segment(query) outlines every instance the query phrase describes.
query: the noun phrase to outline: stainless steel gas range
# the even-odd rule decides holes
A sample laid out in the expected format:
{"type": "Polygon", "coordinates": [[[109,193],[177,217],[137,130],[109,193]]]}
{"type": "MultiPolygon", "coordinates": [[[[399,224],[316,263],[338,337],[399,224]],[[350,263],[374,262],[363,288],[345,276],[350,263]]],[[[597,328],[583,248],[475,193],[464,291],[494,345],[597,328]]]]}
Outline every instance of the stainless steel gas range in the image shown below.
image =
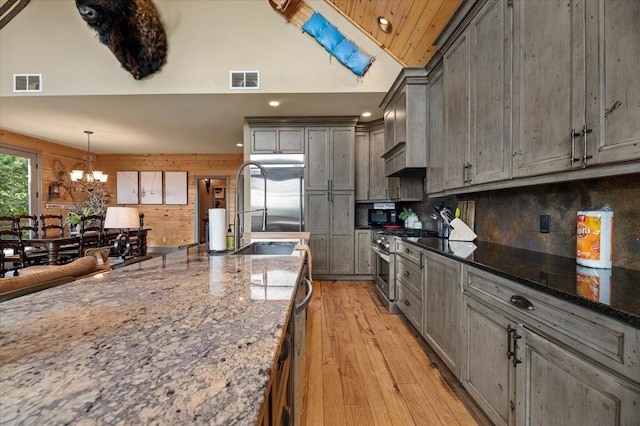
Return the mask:
{"type": "Polygon", "coordinates": [[[384,231],[372,231],[371,249],[373,253],[374,279],[375,290],[382,302],[388,307],[390,312],[394,312],[395,290],[395,237],[384,231]]]}
{"type": "Polygon", "coordinates": [[[372,234],[371,249],[374,255],[373,270],[375,288],[376,292],[383,303],[388,306],[389,312],[397,313],[395,306],[396,295],[395,276],[395,254],[396,239],[405,238],[409,240],[415,239],[416,242],[419,237],[430,237],[437,236],[437,231],[398,228],[400,229],[391,229],[373,230],[372,234]]]}

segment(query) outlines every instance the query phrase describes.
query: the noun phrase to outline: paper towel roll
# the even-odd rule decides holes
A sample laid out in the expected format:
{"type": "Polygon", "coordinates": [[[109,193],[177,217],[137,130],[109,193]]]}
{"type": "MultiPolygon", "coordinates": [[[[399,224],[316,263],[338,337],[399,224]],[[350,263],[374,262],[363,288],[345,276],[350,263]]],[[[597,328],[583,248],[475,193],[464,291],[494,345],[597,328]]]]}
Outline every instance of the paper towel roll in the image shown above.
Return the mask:
{"type": "Polygon", "coordinates": [[[576,273],[576,292],[580,295],[588,299],[608,304],[610,303],[611,269],[600,269],[577,266],[576,273]]]}
{"type": "Polygon", "coordinates": [[[605,208],[601,210],[587,211],[578,211],[577,216],[577,231],[576,254],[576,260],[579,265],[595,268],[612,268],[613,211],[605,208]]]}
{"type": "Polygon", "coordinates": [[[214,251],[222,251],[226,250],[226,209],[222,208],[214,208],[209,210],[209,250],[214,251]]]}

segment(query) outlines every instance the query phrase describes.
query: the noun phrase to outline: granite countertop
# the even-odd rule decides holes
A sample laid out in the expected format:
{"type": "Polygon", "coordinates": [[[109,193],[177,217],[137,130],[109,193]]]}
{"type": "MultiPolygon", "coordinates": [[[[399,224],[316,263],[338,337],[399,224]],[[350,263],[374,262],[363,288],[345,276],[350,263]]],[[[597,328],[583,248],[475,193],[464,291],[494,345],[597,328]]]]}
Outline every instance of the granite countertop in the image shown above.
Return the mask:
{"type": "Polygon", "coordinates": [[[0,423],[65,424],[72,423],[95,424],[256,424],[274,360],[283,338],[283,328],[289,319],[295,286],[303,269],[304,255],[302,251],[293,256],[209,256],[203,245],[180,251],[15,299],[0,303],[0,423]]]}
{"type": "Polygon", "coordinates": [[[466,242],[451,242],[445,239],[432,237],[402,239],[431,251],[439,253],[475,267],[598,312],[640,329],[640,271],[614,267],[610,269],[578,268],[575,258],[552,255],[479,241],[474,241],[475,249],[466,242]],[[577,282],[577,271],[591,273],[597,273],[600,277],[600,287],[595,289],[577,282]]]}

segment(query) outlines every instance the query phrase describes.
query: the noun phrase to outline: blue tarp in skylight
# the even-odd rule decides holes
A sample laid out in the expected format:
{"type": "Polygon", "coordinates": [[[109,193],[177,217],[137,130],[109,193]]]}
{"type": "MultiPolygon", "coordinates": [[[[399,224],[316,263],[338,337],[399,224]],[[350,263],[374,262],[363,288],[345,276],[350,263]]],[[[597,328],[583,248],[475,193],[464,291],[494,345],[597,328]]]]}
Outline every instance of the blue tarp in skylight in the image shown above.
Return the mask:
{"type": "Polygon", "coordinates": [[[302,30],[315,38],[317,42],[338,59],[343,64],[352,70],[355,74],[360,76],[364,75],[372,62],[372,57],[364,53],[353,43],[342,35],[338,29],[327,21],[321,14],[315,11],[311,18],[302,26],[302,30]]]}

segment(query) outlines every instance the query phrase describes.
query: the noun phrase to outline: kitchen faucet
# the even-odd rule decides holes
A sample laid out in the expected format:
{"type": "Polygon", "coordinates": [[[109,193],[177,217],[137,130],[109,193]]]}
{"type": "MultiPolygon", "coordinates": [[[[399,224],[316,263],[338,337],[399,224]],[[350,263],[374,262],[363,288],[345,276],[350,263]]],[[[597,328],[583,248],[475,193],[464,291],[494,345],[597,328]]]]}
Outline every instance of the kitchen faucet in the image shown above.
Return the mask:
{"type": "Polygon", "coordinates": [[[259,163],[255,161],[246,161],[241,164],[236,173],[235,190],[236,194],[235,199],[235,208],[238,209],[240,205],[240,197],[244,195],[244,185],[241,189],[239,185],[240,176],[244,168],[247,166],[253,165],[259,168],[264,179],[264,193],[263,208],[259,209],[239,211],[236,212],[236,221],[234,229],[235,245],[235,250],[238,250],[240,246],[240,238],[243,233],[243,229],[244,222],[241,218],[242,214],[251,212],[262,211],[262,231],[266,231],[267,227],[266,223],[267,207],[266,203],[267,197],[267,176],[266,169],[259,163]]]}

